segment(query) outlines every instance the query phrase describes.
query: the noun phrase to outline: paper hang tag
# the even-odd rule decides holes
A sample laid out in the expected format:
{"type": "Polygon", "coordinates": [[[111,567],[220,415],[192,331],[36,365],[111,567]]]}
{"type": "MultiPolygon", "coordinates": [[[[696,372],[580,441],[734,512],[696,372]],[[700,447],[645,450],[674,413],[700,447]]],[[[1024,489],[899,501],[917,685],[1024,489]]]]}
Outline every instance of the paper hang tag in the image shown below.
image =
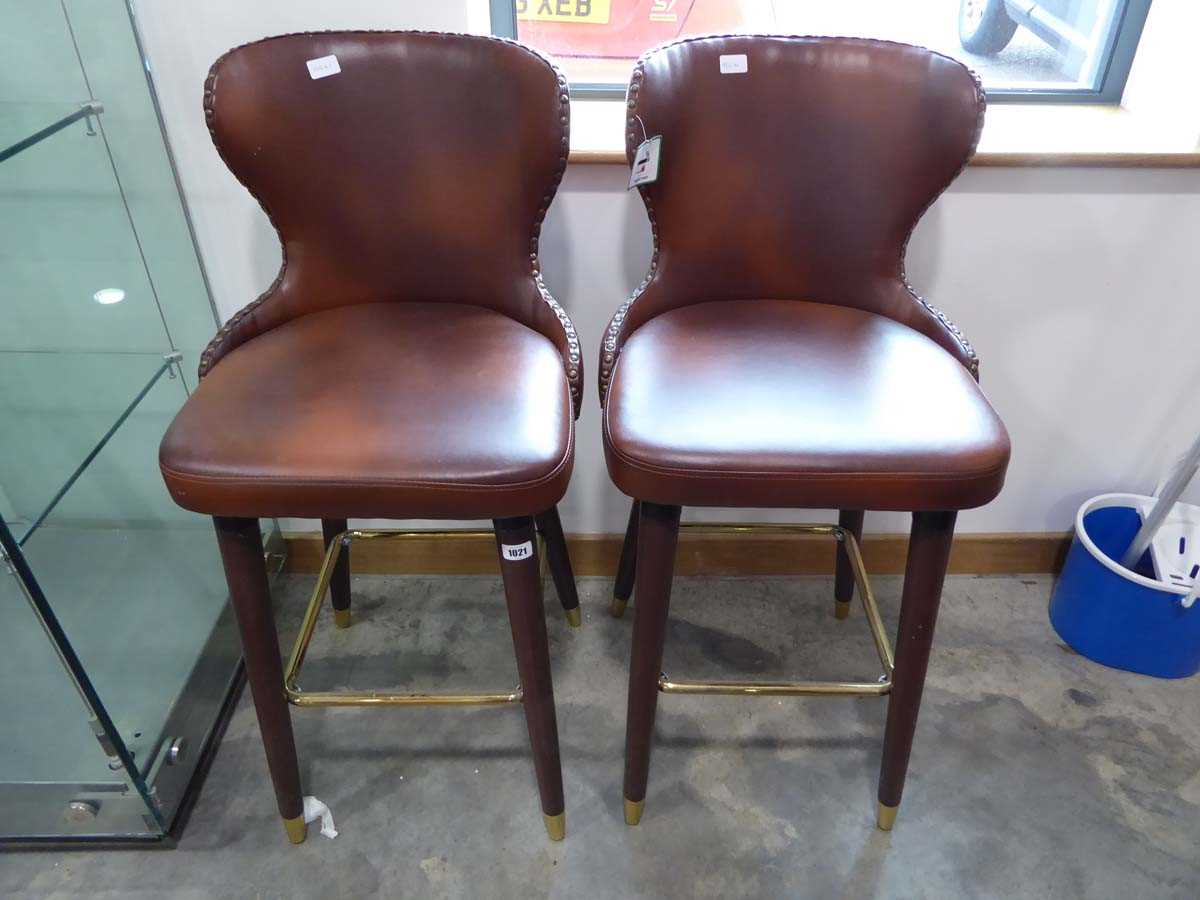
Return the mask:
{"type": "Polygon", "coordinates": [[[663,138],[659,135],[642,142],[637,149],[632,166],[628,189],[641,185],[652,183],[657,180],[659,173],[661,142],[663,138]]]}

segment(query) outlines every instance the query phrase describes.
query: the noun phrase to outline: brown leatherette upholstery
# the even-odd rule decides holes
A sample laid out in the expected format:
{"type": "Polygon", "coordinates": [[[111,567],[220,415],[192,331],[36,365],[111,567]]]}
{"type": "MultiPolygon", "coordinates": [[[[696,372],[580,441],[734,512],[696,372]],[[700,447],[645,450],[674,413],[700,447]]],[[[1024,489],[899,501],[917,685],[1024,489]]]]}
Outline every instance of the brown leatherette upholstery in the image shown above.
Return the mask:
{"type": "Polygon", "coordinates": [[[573,460],[571,401],[559,354],[547,339],[503,314],[468,304],[381,302],[328,309],[293,319],[232,352],[205,377],[168,432],[162,447],[162,467],[174,499],[185,508],[229,516],[432,518],[485,518],[534,514],[553,507],[565,492],[573,460]]]}
{"type": "Polygon", "coordinates": [[[542,284],[538,258],[539,229],[567,163],[570,96],[564,78],[546,58],[519,44],[488,37],[416,32],[329,32],[279,36],[239,47],[216,60],[205,86],[204,108],[215,146],[233,173],[259,201],[279,234],[284,262],[271,288],[225,324],[201,358],[201,383],[165,437],[159,456],[168,487],[179,504],[201,512],[231,516],[497,517],[544,512],[563,496],[572,466],[572,415],[577,415],[583,375],[575,328],[542,284]],[[336,55],[340,73],[313,79],[307,61],[336,55]]]}
{"type": "Polygon", "coordinates": [[[614,316],[601,348],[599,377],[607,460],[614,482],[629,495],[658,503],[707,506],[824,507],[918,510],[967,508],[988,502],[1001,488],[1009,454],[1008,434],[976,384],[978,357],[955,326],[911,290],[903,272],[906,244],[919,218],[966,165],[983,125],[984,98],[976,77],[956,60],[915,46],[860,39],[742,35],[686,39],[648,52],[636,65],[628,93],[627,150],[630,160],[644,136],[662,135],[659,179],[640,189],[651,221],[654,251],[648,278],[614,316]],[[745,54],[747,72],[723,75],[720,57],[745,54]]]}
{"type": "Polygon", "coordinates": [[[668,311],[647,322],[626,340],[605,412],[609,467],[620,488],[633,497],[671,505],[932,510],[978,506],[993,498],[1003,480],[1009,444],[1003,427],[964,366],[927,337],[889,318],[854,308],[787,299],[704,302],[668,311]]]}

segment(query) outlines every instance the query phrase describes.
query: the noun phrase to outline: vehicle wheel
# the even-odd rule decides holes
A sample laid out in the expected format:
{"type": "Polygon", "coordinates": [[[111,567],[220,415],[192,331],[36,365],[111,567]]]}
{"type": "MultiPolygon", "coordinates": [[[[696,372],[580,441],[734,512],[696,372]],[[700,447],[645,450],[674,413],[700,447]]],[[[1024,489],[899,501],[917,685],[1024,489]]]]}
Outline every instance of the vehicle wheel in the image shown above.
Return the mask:
{"type": "Polygon", "coordinates": [[[1006,47],[1014,35],[1018,24],[1007,13],[1004,0],[960,0],[958,23],[960,44],[968,52],[986,55],[997,54],[1006,47]]]}

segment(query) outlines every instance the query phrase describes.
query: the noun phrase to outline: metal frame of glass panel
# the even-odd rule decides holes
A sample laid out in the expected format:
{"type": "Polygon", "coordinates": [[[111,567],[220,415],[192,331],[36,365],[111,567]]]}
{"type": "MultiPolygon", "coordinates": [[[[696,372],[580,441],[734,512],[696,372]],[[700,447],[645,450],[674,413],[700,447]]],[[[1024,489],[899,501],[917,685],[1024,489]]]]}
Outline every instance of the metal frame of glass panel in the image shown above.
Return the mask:
{"type": "Polygon", "coordinates": [[[56,121],[27,137],[0,151],[0,162],[3,162],[32,147],[81,119],[87,119],[88,134],[95,134],[91,118],[104,111],[101,103],[90,101],[81,105],[78,110],[56,121]]]}

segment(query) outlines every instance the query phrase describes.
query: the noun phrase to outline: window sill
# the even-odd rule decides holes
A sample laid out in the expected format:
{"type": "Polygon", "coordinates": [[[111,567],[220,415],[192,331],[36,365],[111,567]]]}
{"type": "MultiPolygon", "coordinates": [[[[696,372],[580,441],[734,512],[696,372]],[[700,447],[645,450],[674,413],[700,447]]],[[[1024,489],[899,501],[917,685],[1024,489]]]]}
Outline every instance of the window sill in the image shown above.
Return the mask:
{"type": "MultiPolygon", "coordinates": [[[[1200,167],[1200,151],[1195,134],[1177,117],[1160,118],[1115,106],[1005,103],[992,105],[988,111],[985,129],[971,166],[1014,167],[1069,166],[1168,168],[1200,167]]],[[[572,113],[570,162],[576,164],[625,164],[624,135],[624,102],[616,100],[572,100],[572,113]]]]}

